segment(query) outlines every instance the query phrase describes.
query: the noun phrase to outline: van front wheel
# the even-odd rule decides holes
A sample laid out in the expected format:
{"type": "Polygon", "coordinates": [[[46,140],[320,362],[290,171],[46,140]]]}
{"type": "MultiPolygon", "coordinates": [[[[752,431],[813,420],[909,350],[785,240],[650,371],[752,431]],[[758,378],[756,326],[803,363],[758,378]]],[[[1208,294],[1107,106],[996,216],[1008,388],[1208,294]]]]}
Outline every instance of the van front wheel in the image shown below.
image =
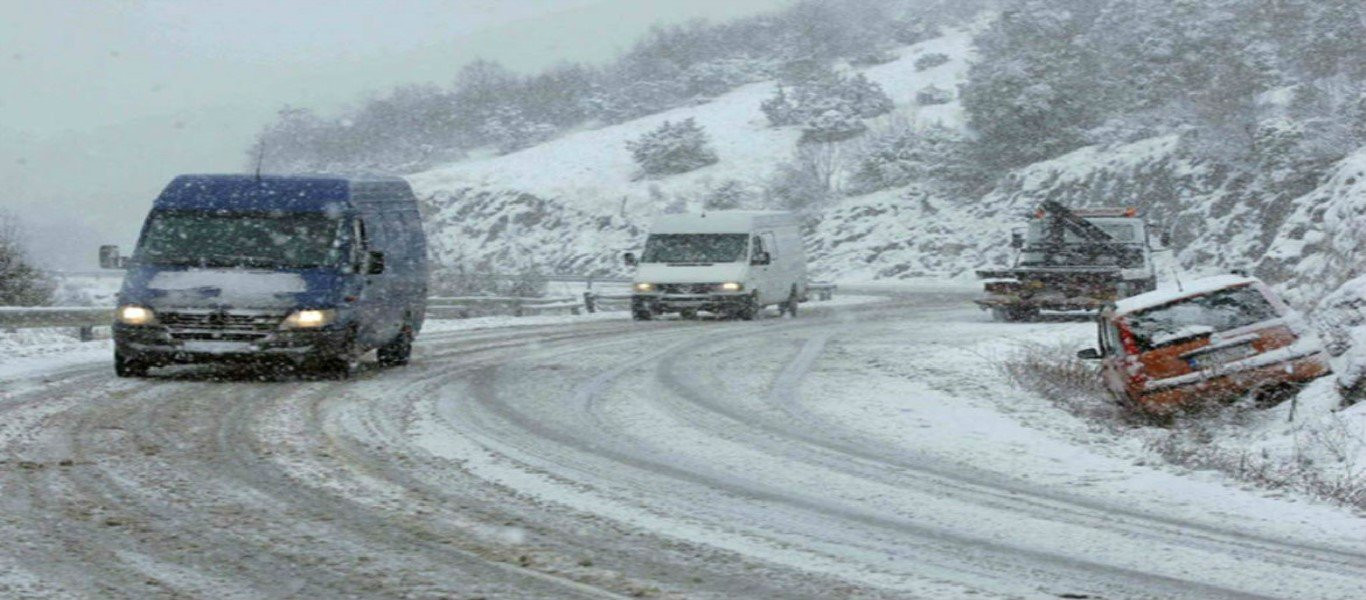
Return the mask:
{"type": "Polygon", "coordinates": [[[796,318],[798,309],[799,299],[796,289],[793,287],[787,300],[780,305],[780,315],[785,312],[793,318],[796,318]]]}
{"type": "Polygon", "coordinates": [[[757,296],[751,295],[744,300],[736,310],[735,314],[739,319],[747,321],[754,320],[761,309],[757,296]]]}
{"type": "Polygon", "coordinates": [[[414,335],[411,326],[405,325],[394,340],[378,349],[377,358],[380,365],[385,366],[399,366],[408,364],[410,360],[414,335]]]}
{"type": "Polygon", "coordinates": [[[120,352],[116,350],[114,354],[114,361],[115,373],[117,377],[122,378],[144,377],[149,373],[150,366],[147,362],[140,360],[127,358],[120,352]]]}

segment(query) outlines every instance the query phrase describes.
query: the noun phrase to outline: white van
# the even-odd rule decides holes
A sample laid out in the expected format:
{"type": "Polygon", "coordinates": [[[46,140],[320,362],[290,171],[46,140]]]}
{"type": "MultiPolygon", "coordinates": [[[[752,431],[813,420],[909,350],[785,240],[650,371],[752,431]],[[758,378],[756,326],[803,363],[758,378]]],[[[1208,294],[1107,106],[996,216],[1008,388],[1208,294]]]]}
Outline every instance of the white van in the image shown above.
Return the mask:
{"type": "Polygon", "coordinates": [[[728,318],[753,319],[764,307],[777,304],[781,311],[796,316],[798,303],[806,300],[807,285],[805,256],[799,218],[786,212],[726,211],[660,216],[652,225],[642,254],[639,259],[629,252],[623,257],[628,265],[637,267],[633,288],[632,310],[635,320],[647,320],[662,314],[676,312],[686,319],[696,318],[699,311],[707,311],[728,318]]]}

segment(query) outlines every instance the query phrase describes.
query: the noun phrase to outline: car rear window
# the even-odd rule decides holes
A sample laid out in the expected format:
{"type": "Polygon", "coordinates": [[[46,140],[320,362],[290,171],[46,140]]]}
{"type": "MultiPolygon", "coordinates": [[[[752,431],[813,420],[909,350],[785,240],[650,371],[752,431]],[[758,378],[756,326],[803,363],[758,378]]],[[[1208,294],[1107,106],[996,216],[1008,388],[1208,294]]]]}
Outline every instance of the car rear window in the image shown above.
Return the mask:
{"type": "Polygon", "coordinates": [[[1246,285],[1223,289],[1132,313],[1125,317],[1125,323],[1140,349],[1146,350],[1201,335],[1234,329],[1277,318],[1281,315],[1254,286],[1246,285]]]}

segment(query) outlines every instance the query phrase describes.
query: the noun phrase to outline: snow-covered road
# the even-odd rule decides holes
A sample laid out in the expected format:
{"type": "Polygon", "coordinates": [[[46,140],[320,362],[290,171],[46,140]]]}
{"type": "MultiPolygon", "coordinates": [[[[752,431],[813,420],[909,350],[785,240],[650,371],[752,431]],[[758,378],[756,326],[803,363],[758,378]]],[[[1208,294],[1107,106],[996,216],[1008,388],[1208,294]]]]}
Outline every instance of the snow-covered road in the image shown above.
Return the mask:
{"type": "Polygon", "coordinates": [[[0,383],[0,588],[0,597],[362,597],[1017,598],[1361,598],[1366,590],[1366,519],[1324,504],[1241,489],[1212,478],[1143,465],[1090,437],[1086,424],[1005,382],[991,365],[1008,342],[1084,332],[1085,325],[1061,323],[1007,326],[988,322],[958,294],[921,292],[874,304],[809,307],[800,318],[734,322],[632,322],[612,318],[477,330],[436,330],[425,333],[409,368],[365,371],[356,381],[261,380],[236,369],[184,369],[149,380],[115,380],[105,360],[55,366],[0,383]]]}

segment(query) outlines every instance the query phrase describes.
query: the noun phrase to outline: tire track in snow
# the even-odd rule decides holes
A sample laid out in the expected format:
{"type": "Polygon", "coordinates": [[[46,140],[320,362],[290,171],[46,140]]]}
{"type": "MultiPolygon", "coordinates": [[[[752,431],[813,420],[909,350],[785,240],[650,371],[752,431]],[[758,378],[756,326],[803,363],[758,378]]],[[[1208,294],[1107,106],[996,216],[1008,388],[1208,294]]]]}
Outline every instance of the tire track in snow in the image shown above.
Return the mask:
{"type": "MultiPolygon", "coordinates": [[[[1133,510],[998,478],[983,478],[934,461],[906,461],[909,456],[891,452],[884,446],[860,444],[850,440],[842,426],[794,409],[800,382],[831,335],[817,331],[801,348],[796,357],[783,368],[766,399],[784,418],[738,408],[737,404],[718,399],[727,397],[725,392],[700,390],[684,372],[697,367],[686,358],[710,346],[725,346],[731,341],[705,340],[661,367],[660,378],[711,417],[677,406],[680,415],[692,419],[700,428],[718,431],[756,430],[775,440],[793,440],[794,444],[773,446],[772,455],[793,456],[796,451],[825,450],[806,459],[836,469],[845,464],[867,478],[884,480],[907,488],[930,486],[953,493],[965,501],[1044,518],[1104,529],[1121,529],[1125,535],[1156,539],[1178,546],[1213,548],[1221,554],[1259,559],[1292,567],[1332,573],[1349,578],[1359,577],[1366,562],[1366,555],[1334,547],[1321,547],[1248,534],[1133,510]],[[793,422],[806,425],[800,429],[792,426],[793,422]]],[[[762,439],[746,438],[755,447],[765,444],[762,439]]]]}

